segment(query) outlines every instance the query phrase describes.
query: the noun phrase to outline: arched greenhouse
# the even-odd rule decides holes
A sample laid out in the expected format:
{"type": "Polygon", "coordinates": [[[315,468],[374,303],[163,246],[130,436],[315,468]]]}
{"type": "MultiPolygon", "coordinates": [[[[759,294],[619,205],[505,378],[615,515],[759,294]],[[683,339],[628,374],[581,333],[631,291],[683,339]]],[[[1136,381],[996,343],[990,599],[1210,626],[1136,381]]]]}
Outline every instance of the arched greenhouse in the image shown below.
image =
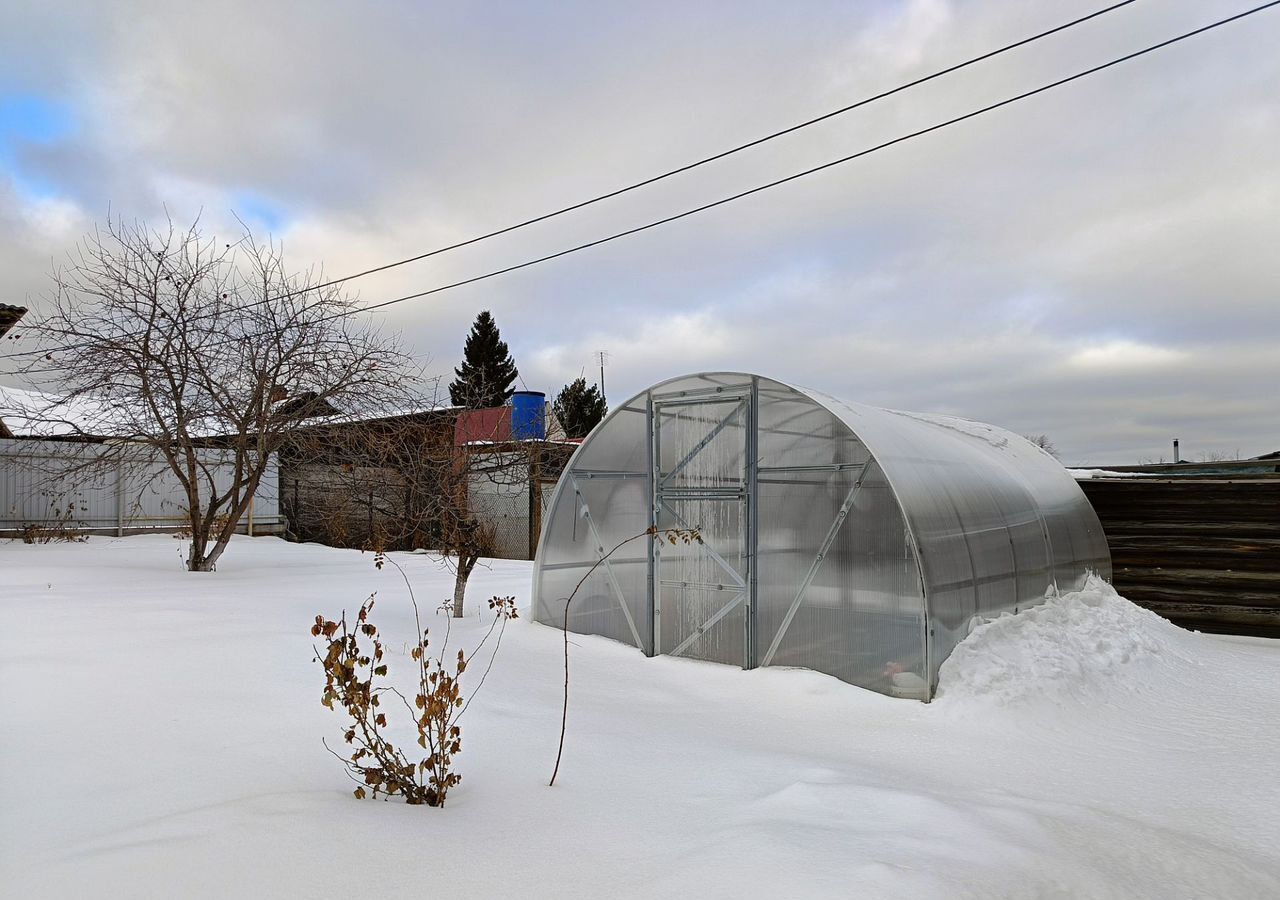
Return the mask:
{"type": "Polygon", "coordinates": [[[1090,571],[1111,578],[1110,553],[1097,517],[1073,478],[1054,458],[1018,435],[969,420],[872,408],[750,374],[710,373],[676,378],[651,387],[613,411],[574,453],[545,515],[534,578],[535,619],[563,628],[566,598],[596,563],[569,607],[568,629],[629,642],[648,655],[660,653],[752,667],[779,664],[813,669],[882,693],[927,700],[933,696],[941,663],[980,620],[1036,604],[1050,592],[1078,589],[1090,571]],[[668,529],[696,529],[701,540],[671,544],[663,539],[668,529]]]}

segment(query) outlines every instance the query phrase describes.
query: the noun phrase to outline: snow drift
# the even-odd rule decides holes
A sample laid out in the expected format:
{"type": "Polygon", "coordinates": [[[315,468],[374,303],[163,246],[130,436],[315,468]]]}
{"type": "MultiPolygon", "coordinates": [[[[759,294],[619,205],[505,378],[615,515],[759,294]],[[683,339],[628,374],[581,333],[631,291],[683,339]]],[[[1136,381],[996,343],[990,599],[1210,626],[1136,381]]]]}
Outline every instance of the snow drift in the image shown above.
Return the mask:
{"type": "Polygon", "coordinates": [[[1197,666],[1186,640],[1190,633],[1121,597],[1110,584],[1092,575],[1082,590],[1051,597],[1042,604],[1015,614],[1005,614],[976,628],[941,666],[938,698],[955,707],[979,702],[1002,705],[1025,703],[1033,698],[1072,699],[1080,703],[1097,701],[1116,692],[1134,692],[1149,684],[1152,678],[1168,677],[1168,667],[1197,666]]]}

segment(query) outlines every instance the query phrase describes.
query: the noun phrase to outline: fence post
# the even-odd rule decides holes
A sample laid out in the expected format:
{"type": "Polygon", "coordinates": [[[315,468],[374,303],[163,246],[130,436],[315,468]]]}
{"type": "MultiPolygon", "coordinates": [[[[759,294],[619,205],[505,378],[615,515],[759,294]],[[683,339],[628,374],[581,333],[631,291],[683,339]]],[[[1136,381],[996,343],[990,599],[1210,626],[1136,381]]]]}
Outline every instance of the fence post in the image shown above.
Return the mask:
{"type": "Polygon", "coordinates": [[[526,559],[535,560],[540,530],[541,510],[540,467],[540,451],[536,444],[530,444],[530,457],[527,469],[528,483],[527,548],[528,554],[526,559]]]}
{"type": "Polygon", "coordinates": [[[122,537],[124,529],[124,495],[125,493],[123,479],[122,462],[117,460],[115,467],[116,520],[117,518],[116,537],[122,537]]]}

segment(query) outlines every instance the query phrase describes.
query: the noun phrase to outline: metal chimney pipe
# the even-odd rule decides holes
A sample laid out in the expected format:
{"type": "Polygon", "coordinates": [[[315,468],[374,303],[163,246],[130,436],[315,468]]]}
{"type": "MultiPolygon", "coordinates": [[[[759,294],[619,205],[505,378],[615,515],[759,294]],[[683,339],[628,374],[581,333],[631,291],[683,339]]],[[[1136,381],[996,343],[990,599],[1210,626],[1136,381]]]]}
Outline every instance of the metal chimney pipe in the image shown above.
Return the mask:
{"type": "Polygon", "coordinates": [[[1173,463],[1180,463],[1179,440],[1175,438],[1173,441],[1173,463]]]}

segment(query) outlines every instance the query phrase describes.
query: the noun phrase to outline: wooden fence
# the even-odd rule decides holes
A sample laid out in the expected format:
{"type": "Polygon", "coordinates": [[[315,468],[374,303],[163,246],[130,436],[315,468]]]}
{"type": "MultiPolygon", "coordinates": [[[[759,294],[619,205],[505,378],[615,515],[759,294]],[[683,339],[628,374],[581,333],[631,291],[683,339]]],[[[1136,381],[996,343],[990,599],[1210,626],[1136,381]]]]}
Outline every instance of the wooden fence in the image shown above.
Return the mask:
{"type": "Polygon", "coordinates": [[[1127,598],[1158,613],[1184,627],[1213,632],[1245,634],[1280,638],[1280,475],[1236,474],[1084,480],[1080,484],[1097,512],[1110,545],[1116,589],[1127,598]]]}

